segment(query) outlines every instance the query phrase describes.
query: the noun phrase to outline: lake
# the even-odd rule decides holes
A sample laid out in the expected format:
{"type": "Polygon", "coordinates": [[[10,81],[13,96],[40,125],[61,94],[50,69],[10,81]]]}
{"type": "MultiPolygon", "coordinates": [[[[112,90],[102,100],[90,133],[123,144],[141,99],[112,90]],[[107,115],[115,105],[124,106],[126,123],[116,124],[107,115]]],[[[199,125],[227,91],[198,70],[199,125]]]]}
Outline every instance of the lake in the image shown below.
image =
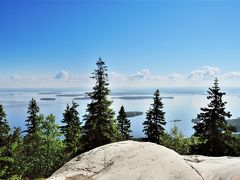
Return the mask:
{"type": "MultiPolygon", "coordinates": [[[[79,104],[78,110],[80,114],[81,121],[88,103],[91,101],[83,98],[84,93],[89,91],[82,89],[0,89],[0,102],[4,107],[4,109],[7,114],[7,118],[11,126],[21,127],[24,131],[25,127],[25,120],[27,116],[27,111],[28,103],[31,98],[35,98],[37,101],[41,112],[45,115],[52,113],[56,116],[57,123],[61,124],[62,116],[67,103],[71,103],[74,98],[78,98],[74,101],[79,104]]],[[[191,136],[193,133],[192,124],[191,120],[195,118],[200,111],[200,107],[204,107],[208,104],[207,95],[207,88],[160,88],[160,93],[163,98],[165,117],[167,123],[164,128],[168,131],[175,125],[178,126],[185,136],[191,136]],[[182,120],[177,122],[171,122],[174,120],[182,120]]],[[[151,97],[156,89],[125,89],[123,90],[113,90],[110,97],[113,101],[112,107],[117,115],[121,105],[124,105],[126,111],[140,111],[144,112],[142,116],[130,118],[131,122],[132,134],[135,137],[141,137],[145,135],[141,132],[143,128],[142,123],[145,119],[145,113],[148,110],[153,101],[151,97]]],[[[224,100],[228,102],[226,106],[227,110],[231,112],[233,116],[230,118],[235,118],[240,117],[239,103],[240,89],[238,88],[226,88],[222,90],[227,93],[224,97],[224,100]]]]}

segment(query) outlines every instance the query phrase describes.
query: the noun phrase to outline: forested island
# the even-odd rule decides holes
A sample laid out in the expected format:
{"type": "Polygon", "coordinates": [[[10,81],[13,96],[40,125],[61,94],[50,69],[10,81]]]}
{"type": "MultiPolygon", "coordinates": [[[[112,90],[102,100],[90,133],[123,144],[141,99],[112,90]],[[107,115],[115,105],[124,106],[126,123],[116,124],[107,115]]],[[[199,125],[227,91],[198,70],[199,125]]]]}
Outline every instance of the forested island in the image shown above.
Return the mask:
{"type": "Polygon", "coordinates": [[[125,112],[127,117],[128,118],[139,116],[144,114],[142,113],[144,112],[135,111],[127,111],[125,112]]]}
{"type": "MultiPolygon", "coordinates": [[[[118,97],[112,97],[112,99],[117,99],[132,100],[140,100],[149,99],[153,99],[153,96],[120,96],[118,97]]],[[[160,97],[163,99],[172,99],[175,97],[160,97]]]]}
{"type": "Polygon", "coordinates": [[[53,101],[57,99],[55,98],[40,98],[40,100],[47,101],[53,101]]]}

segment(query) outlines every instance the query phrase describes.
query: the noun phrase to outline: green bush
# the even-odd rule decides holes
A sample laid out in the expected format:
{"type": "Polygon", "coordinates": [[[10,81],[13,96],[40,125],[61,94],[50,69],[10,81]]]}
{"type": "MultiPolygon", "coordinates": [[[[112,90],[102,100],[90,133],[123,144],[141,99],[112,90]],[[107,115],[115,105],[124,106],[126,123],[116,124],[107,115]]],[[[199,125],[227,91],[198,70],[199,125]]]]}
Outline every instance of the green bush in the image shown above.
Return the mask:
{"type": "Polygon", "coordinates": [[[192,151],[192,147],[200,143],[201,142],[199,138],[193,137],[188,138],[184,137],[184,136],[181,131],[176,127],[178,126],[174,126],[170,131],[169,133],[165,133],[161,138],[161,140],[160,144],[164,146],[173,150],[182,155],[190,154],[192,151]]]}

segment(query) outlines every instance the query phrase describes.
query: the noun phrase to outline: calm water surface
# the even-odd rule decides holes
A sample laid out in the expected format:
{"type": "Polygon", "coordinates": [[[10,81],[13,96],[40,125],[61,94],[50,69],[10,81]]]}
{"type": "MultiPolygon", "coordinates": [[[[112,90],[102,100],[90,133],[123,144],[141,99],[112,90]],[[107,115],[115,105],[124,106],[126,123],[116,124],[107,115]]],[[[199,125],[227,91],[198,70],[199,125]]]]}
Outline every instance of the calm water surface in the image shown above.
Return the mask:
{"type": "MultiPolygon", "coordinates": [[[[56,116],[57,123],[61,124],[62,116],[67,103],[71,103],[74,97],[61,97],[55,95],[58,94],[84,94],[87,90],[73,89],[75,90],[57,89],[2,89],[0,92],[0,102],[4,107],[7,114],[7,117],[11,127],[21,127],[24,131],[25,127],[25,120],[27,116],[27,111],[28,103],[31,98],[35,98],[40,106],[41,112],[45,115],[52,113],[56,116]],[[44,101],[40,98],[56,98],[56,101],[44,101]],[[40,93],[50,92],[53,94],[42,94],[40,93]]],[[[160,89],[161,96],[166,97],[173,97],[173,99],[163,99],[165,116],[167,123],[165,127],[166,130],[170,130],[174,125],[174,124],[178,126],[186,136],[190,136],[193,132],[191,120],[196,117],[200,110],[200,108],[206,106],[208,103],[206,92],[207,88],[174,88],[170,89],[160,89]],[[171,122],[173,120],[182,120],[175,123],[171,122]]],[[[143,136],[142,130],[143,128],[142,123],[145,119],[145,113],[149,108],[153,101],[152,99],[129,100],[123,99],[114,99],[112,106],[116,113],[119,111],[121,105],[125,106],[126,111],[140,111],[144,112],[144,115],[130,118],[132,126],[132,135],[135,137],[139,137],[143,136]]],[[[230,89],[223,89],[228,94],[223,99],[228,102],[226,109],[232,113],[232,118],[240,117],[239,103],[240,89],[234,88],[230,89]]],[[[112,96],[144,96],[153,94],[154,90],[117,90],[112,92],[112,96]]],[[[81,119],[85,112],[87,105],[90,101],[88,100],[75,100],[79,105],[78,109],[81,119]]]]}

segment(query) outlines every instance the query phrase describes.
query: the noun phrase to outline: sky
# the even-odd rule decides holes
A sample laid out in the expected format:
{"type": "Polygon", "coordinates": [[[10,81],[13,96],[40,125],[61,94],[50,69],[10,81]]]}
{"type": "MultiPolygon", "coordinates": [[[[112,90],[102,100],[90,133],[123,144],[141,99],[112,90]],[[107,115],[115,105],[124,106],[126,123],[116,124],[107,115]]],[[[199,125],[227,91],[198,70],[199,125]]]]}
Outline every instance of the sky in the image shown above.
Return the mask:
{"type": "Polygon", "coordinates": [[[240,7],[240,1],[234,0],[154,0],[150,1],[138,0],[100,0],[96,1],[70,0],[31,0],[0,0],[0,88],[57,87],[84,87],[91,86],[93,82],[89,78],[91,72],[96,68],[95,64],[99,57],[102,57],[109,69],[110,85],[114,87],[176,87],[209,86],[214,77],[218,77],[223,86],[240,86],[240,7]]]}

